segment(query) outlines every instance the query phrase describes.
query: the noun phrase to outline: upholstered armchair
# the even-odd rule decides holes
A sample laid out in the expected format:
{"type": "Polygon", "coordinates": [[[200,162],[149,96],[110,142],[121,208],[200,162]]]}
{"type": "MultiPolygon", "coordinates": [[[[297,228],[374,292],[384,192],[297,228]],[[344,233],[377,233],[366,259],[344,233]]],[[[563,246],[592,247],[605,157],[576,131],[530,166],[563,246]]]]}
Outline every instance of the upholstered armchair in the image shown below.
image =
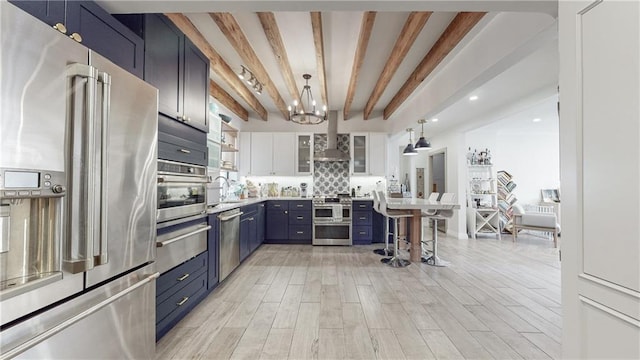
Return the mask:
{"type": "Polygon", "coordinates": [[[555,213],[549,212],[526,211],[521,205],[515,204],[513,207],[513,241],[517,241],[517,234],[520,229],[525,229],[541,231],[553,233],[554,247],[557,247],[558,234],[560,233],[560,226],[557,221],[555,213]]]}

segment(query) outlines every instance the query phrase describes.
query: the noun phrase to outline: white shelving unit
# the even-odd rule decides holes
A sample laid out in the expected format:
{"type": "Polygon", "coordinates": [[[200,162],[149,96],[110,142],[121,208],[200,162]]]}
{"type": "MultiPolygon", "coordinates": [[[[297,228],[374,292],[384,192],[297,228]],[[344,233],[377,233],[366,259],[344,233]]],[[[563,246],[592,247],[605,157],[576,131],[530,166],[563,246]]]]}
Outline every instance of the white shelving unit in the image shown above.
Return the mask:
{"type": "Polygon", "coordinates": [[[469,236],[475,239],[478,233],[484,233],[495,234],[500,239],[501,228],[500,226],[497,196],[497,181],[492,169],[492,165],[468,165],[467,169],[468,175],[467,200],[467,228],[469,236]]]}
{"type": "Polygon", "coordinates": [[[227,123],[221,120],[221,141],[220,145],[221,149],[220,171],[237,172],[238,170],[238,157],[237,155],[239,151],[238,130],[227,123]]]}

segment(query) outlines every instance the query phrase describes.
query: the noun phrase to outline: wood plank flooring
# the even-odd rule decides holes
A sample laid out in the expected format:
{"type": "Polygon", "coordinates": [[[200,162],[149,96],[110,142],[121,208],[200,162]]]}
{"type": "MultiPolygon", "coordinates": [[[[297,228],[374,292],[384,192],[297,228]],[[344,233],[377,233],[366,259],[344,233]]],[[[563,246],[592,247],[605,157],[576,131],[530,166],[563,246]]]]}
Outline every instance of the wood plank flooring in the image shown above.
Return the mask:
{"type": "Polygon", "coordinates": [[[558,252],[547,238],[524,234],[514,244],[508,235],[501,242],[492,237],[464,240],[440,237],[440,256],[453,264],[447,268],[438,268],[419,263],[398,270],[382,264],[372,250],[381,245],[346,247],[318,247],[298,245],[264,245],[259,249],[181,322],[157,343],[157,359],[544,359],[561,357],[560,267],[558,252]]]}

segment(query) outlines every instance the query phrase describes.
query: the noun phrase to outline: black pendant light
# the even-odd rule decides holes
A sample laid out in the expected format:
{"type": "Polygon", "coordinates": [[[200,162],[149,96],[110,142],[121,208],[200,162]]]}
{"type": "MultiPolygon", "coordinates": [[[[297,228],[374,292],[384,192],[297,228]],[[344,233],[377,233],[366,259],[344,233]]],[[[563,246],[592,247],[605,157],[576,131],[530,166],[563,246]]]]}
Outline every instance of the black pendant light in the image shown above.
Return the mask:
{"type": "Polygon", "coordinates": [[[409,156],[413,156],[418,154],[413,145],[412,136],[413,129],[411,128],[407,128],[406,130],[409,134],[409,142],[407,146],[405,148],[403,152],[403,155],[409,156]]]}
{"type": "Polygon", "coordinates": [[[424,134],[424,125],[427,121],[425,119],[422,119],[418,120],[418,123],[421,124],[422,129],[421,131],[421,135],[419,139],[416,143],[414,148],[418,151],[422,151],[431,149],[431,145],[430,142],[425,139],[424,134]]]}

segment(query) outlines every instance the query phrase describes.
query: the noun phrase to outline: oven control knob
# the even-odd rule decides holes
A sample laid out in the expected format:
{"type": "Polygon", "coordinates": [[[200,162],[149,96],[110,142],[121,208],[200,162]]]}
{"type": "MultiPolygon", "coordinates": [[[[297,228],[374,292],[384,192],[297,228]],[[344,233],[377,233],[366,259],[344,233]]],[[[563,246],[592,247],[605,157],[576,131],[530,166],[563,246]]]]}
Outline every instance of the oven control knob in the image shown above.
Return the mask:
{"type": "Polygon", "coordinates": [[[191,174],[195,173],[195,169],[191,167],[188,168],[188,173],[192,173],[191,174]]]}
{"type": "Polygon", "coordinates": [[[66,189],[63,185],[59,185],[58,183],[58,185],[54,185],[52,188],[52,192],[58,194],[63,193],[67,190],[66,189]]]}

